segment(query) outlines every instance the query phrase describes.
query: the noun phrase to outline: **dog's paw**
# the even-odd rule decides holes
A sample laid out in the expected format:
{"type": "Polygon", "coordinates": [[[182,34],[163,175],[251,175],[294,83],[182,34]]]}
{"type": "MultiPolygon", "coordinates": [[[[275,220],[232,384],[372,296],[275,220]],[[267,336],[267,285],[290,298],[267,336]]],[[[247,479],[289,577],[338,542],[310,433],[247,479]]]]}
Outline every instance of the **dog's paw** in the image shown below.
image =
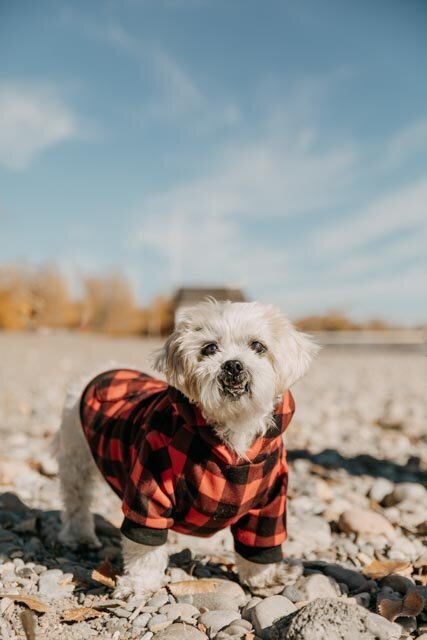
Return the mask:
{"type": "Polygon", "coordinates": [[[302,563],[295,561],[283,561],[278,563],[265,565],[256,565],[249,563],[243,567],[239,573],[242,582],[248,586],[253,595],[266,596],[280,594],[287,585],[292,584],[303,574],[302,563]]]}
{"type": "Polygon", "coordinates": [[[136,597],[142,600],[147,600],[156,591],[152,587],[148,586],[143,580],[126,575],[117,578],[117,581],[115,589],[113,593],[114,598],[125,600],[129,599],[131,597],[136,597]]]}

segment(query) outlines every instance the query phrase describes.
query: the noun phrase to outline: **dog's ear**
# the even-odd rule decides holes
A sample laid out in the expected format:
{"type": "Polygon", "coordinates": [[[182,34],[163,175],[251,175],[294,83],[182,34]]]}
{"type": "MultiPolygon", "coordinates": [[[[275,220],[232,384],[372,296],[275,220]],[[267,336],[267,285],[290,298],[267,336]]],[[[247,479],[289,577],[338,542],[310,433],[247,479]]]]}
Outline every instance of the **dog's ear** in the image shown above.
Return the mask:
{"type": "Polygon", "coordinates": [[[270,307],[268,315],[273,327],[273,332],[276,338],[277,344],[277,348],[274,355],[276,363],[276,368],[278,375],[278,382],[277,389],[278,393],[282,393],[289,388],[302,377],[306,374],[314,358],[320,350],[320,346],[316,344],[310,336],[296,329],[288,319],[277,309],[270,307]]]}
{"type": "Polygon", "coordinates": [[[184,376],[184,360],[183,340],[185,333],[189,330],[191,322],[191,313],[192,309],[186,309],[181,315],[178,320],[175,328],[162,347],[154,353],[153,366],[156,371],[164,374],[169,384],[181,389],[185,381],[184,376]]]}
{"type": "Polygon", "coordinates": [[[182,334],[177,328],[167,339],[163,346],[156,353],[155,351],[153,365],[155,370],[164,374],[169,384],[179,388],[181,382],[182,382],[184,370],[183,366],[181,349],[182,345],[182,334]]]}

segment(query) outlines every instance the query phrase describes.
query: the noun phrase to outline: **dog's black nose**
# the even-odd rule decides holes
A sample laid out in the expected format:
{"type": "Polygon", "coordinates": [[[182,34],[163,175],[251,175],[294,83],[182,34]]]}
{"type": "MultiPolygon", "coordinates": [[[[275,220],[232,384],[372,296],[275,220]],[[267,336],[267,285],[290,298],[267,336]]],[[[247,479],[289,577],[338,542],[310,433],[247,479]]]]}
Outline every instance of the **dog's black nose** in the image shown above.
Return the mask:
{"type": "Polygon", "coordinates": [[[242,372],[244,368],[242,363],[238,360],[228,360],[223,364],[223,368],[226,373],[231,376],[237,376],[242,372]]]}

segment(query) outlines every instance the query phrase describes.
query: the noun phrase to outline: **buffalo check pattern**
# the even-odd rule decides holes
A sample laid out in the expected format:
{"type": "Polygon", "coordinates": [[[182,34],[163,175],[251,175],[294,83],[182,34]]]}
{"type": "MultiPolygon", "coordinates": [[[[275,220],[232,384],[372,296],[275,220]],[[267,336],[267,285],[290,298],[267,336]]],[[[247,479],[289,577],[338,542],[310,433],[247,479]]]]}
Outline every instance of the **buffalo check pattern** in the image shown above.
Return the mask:
{"type": "Polygon", "coordinates": [[[207,537],[230,525],[237,551],[243,556],[258,563],[274,562],[281,558],[281,545],[286,537],[286,497],[288,472],[282,435],[292,417],[295,408],[292,395],[287,391],[275,408],[274,424],[265,435],[256,439],[241,459],[223,443],[203,417],[199,408],[188,400],[180,391],[144,373],[126,368],[102,373],[90,382],[82,396],[80,411],[83,429],[97,465],[106,480],[122,501],[124,517],[122,534],[137,542],[154,545],[165,543],[169,529],[187,534],[207,537]]]}

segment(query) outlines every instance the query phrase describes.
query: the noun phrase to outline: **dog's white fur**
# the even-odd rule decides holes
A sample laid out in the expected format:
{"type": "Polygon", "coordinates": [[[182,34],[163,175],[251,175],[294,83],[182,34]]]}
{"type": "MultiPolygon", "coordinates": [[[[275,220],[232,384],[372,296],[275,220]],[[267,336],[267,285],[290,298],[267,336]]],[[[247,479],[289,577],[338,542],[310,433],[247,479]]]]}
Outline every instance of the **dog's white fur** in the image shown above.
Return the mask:
{"type": "MultiPolygon", "coordinates": [[[[155,368],[164,374],[168,383],[182,391],[190,400],[198,405],[207,421],[213,425],[219,437],[242,458],[255,437],[262,435],[272,423],[274,407],[283,393],[305,374],[318,348],[307,336],[297,331],[281,312],[274,307],[257,303],[219,303],[212,299],[186,310],[174,331],[156,357],[155,368]],[[226,393],[221,383],[222,364],[230,360],[237,360],[242,363],[248,382],[248,389],[235,397],[226,393]],[[203,355],[202,350],[206,344],[217,344],[217,351],[210,355],[203,355]],[[266,349],[262,354],[254,351],[254,342],[260,342],[266,349]]],[[[82,392],[94,375],[83,377],[69,389],[64,408],[61,428],[56,439],[56,446],[62,495],[65,507],[62,529],[58,538],[65,544],[83,543],[97,547],[100,543],[95,533],[94,521],[90,509],[94,476],[98,473],[80,423],[79,407],[82,392]]],[[[144,596],[162,586],[167,562],[166,546],[154,547],[137,544],[123,537],[122,543],[124,559],[125,575],[119,579],[116,595],[122,597],[132,593],[144,596]]],[[[236,562],[241,580],[254,589],[271,586],[284,581],[284,564],[253,564],[237,554],[236,562]]]]}

